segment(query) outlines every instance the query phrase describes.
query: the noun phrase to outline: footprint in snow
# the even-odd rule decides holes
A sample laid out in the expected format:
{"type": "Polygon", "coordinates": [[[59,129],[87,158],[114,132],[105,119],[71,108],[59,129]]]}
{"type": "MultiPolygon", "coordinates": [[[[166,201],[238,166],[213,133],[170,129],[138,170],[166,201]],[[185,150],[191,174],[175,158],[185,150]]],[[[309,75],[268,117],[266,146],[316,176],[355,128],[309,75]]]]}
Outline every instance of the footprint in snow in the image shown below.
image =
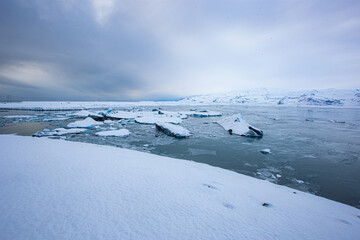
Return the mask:
{"type": "Polygon", "coordinates": [[[202,185],[211,189],[218,189],[214,186],[206,184],[204,184],[202,185]]]}
{"type": "Polygon", "coordinates": [[[351,223],[347,221],[342,219],[338,219],[339,221],[345,224],[350,225],[351,225],[351,223]]]}
{"type": "Polygon", "coordinates": [[[262,206],[267,207],[272,207],[272,204],[264,202],[262,205],[262,206]]]}
{"type": "Polygon", "coordinates": [[[232,205],[227,203],[223,203],[223,206],[230,209],[234,209],[235,207],[232,205]]]}

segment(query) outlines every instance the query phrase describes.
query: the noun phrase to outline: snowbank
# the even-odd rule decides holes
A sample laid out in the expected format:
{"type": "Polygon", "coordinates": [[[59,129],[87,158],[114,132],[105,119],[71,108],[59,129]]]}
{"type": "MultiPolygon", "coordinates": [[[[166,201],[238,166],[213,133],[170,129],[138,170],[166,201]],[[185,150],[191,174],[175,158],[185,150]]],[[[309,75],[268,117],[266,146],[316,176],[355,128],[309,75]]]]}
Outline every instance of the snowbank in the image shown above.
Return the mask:
{"type": "Polygon", "coordinates": [[[10,135],[0,135],[0,150],[0,239],[135,239],[140,240],[158,239],[182,239],[282,239],[286,240],[293,239],[357,239],[360,235],[360,210],[343,204],[219,168],[184,160],[175,159],[119,148],[43,138],[35,138],[10,135]]]}
{"type": "Polygon", "coordinates": [[[220,125],[231,134],[235,134],[248,137],[262,137],[263,135],[263,131],[259,129],[255,128],[250,125],[243,119],[242,118],[241,113],[228,117],[222,119],[217,122],[220,125]]]}
{"type": "Polygon", "coordinates": [[[178,138],[185,138],[190,136],[191,135],[189,131],[186,129],[180,126],[169,123],[159,122],[156,123],[156,128],[160,131],[161,131],[170,136],[172,136],[178,138]]]}
{"type": "Polygon", "coordinates": [[[130,131],[126,129],[121,129],[117,130],[103,131],[95,133],[95,135],[102,136],[113,136],[122,137],[126,137],[130,135],[130,131]]]}
{"type": "Polygon", "coordinates": [[[102,122],[98,122],[91,118],[92,117],[87,117],[86,119],[73,122],[68,124],[67,127],[74,128],[90,128],[96,125],[101,125],[104,123],[102,122]]]}

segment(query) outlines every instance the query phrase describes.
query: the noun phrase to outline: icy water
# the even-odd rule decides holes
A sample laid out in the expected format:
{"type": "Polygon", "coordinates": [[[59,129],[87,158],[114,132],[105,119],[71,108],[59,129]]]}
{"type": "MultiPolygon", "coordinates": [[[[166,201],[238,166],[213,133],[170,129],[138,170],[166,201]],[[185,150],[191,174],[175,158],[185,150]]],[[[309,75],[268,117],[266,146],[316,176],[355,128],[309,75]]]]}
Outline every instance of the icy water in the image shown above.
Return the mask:
{"type": "MultiPolygon", "coordinates": [[[[197,118],[191,117],[184,119],[181,125],[192,132],[192,137],[185,139],[175,139],[157,131],[153,125],[138,124],[133,121],[124,121],[107,123],[96,129],[92,129],[84,133],[62,137],[69,140],[116,146],[205,163],[274,182],[348,204],[360,208],[360,109],[303,108],[271,107],[219,106],[181,106],[177,107],[162,107],[163,110],[176,111],[185,111],[196,108],[221,112],[225,116],[241,112],[245,120],[252,125],[264,131],[264,137],[260,139],[253,139],[239,136],[231,135],[215,122],[222,117],[197,118]],[[94,132],[101,130],[124,128],[130,130],[131,134],[128,138],[95,136],[94,132]],[[263,154],[259,151],[268,148],[272,150],[270,154],[263,154]]],[[[29,135],[45,128],[56,128],[60,126],[64,127],[75,120],[68,116],[69,111],[53,112],[13,111],[1,111],[0,116],[7,116],[20,115],[20,118],[0,118],[0,134],[16,133],[23,135],[29,135]]],[[[139,108],[144,111],[150,111],[154,107],[139,108]]]]}

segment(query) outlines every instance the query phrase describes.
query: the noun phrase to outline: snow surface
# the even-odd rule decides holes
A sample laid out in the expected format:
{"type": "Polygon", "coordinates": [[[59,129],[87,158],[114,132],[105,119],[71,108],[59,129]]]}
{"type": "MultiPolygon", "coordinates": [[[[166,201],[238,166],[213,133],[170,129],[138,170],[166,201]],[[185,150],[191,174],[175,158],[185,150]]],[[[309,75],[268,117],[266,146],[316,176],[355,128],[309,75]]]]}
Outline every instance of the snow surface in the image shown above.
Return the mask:
{"type": "Polygon", "coordinates": [[[157,122],[156,124],[156,128],[161,131],[170,136],[172,136],[178,138],[185,138],[190,136],[191,135],[189,131],[183,127],[169,123],[161,122],[157,122]]]}
{"type": "Polygon", "coordinates": [[[86,119],[73,122],[68,124],[67,126],[71,128],[90,128],[96,125],[102,125],[103,123],[104,122],[100,122],[96,121],[90,117],[87,117],[86,119]]]}
{"type": "Polygon", "coordinates": [[[107,131],[96,132],[95,135],[102,136],[113,136],[122,137],[126,137],[130,135],[130,131],[126,129],[121,129],[117,130],[113,130],[107,131]]]}
{"type": "Polygon", "coordinates": [[[320,239],[333,240],[360,239],[360,210],[343,204],[226,170],[198,163],[107,146],[42,138],[25,137],[10,135],[0,135],[0,210],[0,239],[127,239],[148,240],[205,239],[320,239]]]}
{"type": "Polygon", "coordinates": [[[262,130],[253,127],[246,122],[242,117],[240,113],[227,117],[226,117],[216,122],[220,125],[231,134],[235,134],[243,136],[252,137],[260,137],[264,136],[262,130]]]}

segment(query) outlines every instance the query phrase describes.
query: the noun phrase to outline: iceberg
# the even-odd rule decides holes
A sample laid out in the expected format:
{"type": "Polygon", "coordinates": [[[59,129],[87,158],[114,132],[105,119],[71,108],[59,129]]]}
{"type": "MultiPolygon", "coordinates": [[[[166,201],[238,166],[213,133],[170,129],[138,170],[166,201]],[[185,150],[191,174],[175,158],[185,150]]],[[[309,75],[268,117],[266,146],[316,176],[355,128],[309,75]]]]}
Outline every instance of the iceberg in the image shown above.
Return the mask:
{"type": "Polygon", "coordinates": [[[161,131],[166,134],[173,137],[178,138],[186,138],[190,136],[191,135],[189,131],[186,129],[178,125],[175,125],[170,123],[160,122],[155,123],[157,130],[161,131]]]}
{"type": "Polygon", "coordinates": [[[91,128],[96,125],[101,125],[104,123],[102,122],[98,122],[91,118],[92,117],[87,117],[86,119],[73,122],[68,124],[67,126],[71,128],[79,128],[77,127],[84,128],[91,128]]]}
{"type": "Polygon", "coordinates": [[[263,131],[252,126],[245,121],[242,117],[240,113],[232,116],[226,117],[216,122],[231,134],[235,134],[248,137],[262,137],[263,135],[263,131]]]}
{"type": "Polygon", "coordinates": [[[126,129],[121,129],[117,130],[103,131],[95,133],[95,135],[100,136],[109,136],[122,137],[126,137],[130,135],[130,131],[126,129]]]}

